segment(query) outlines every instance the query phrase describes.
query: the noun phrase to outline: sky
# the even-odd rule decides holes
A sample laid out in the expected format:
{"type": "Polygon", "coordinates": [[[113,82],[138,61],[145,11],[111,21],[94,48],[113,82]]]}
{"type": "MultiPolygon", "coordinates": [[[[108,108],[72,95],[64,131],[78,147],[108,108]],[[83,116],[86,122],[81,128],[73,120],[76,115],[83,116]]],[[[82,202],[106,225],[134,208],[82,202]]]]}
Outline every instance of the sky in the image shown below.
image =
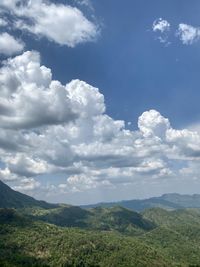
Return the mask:
{"type": "Polygon", "coordinates": [[[200,193],[200,110],[199,106],[200,92],[200,52],[200,4],[198,0],[189,1],[185,0],[154,1],[134,0],[119,1],[113,0],[60,0],[56,1],[34,0],[0,0],[0,179],[14,189],[37,198],[52,202],[62,202],[76,205],[127,199],[146,198],[172,192],[187,194],[200,193]]]}

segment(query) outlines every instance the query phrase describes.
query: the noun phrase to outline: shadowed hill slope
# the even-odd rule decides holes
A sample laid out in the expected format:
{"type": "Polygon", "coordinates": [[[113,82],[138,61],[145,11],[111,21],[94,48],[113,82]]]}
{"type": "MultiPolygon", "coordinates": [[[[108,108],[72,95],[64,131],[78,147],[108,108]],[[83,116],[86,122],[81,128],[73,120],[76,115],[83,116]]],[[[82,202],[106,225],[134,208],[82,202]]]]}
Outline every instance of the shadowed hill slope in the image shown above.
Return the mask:
{"type": "Polygon", "coordinates": [[[134,234],[141,231],[147,231],[153,229],[156,225],[147,219],[144,219],[142,215],[136,212],[126,209],[122,207],[104,208],[99,207],[94,209],[86,210],[73,206],[62,206],[56,209],[40,210],[33,216],[40,220],[60,226],[71,227],[79,227],[89,229],[109,231],[118,231],[123,233],[134,234]]]}
{"type": "Polygon", "coordinates": [[[0,208],[16,208],[35,207],[39,207],[48,209],[49,208],[53,208],[58,206],[55,204],[51,204],[44,201],[39,201],[31,197],[21,193],[13,190],[8,186],[0,180],[0,208]]]}

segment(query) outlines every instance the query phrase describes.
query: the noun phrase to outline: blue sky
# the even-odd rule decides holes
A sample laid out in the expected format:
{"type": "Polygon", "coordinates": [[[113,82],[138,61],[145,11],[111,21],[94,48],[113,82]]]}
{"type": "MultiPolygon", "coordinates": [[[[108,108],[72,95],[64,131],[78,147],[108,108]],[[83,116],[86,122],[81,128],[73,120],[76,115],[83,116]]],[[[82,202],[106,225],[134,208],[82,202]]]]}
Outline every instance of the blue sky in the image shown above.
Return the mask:
{"type": "MultiPolygon", "coordinates": [[[[145,110],[153,108],[157,109],[164,115],[169,117],[174,126],[181,127],[196,121],[199,117],[198,98],[199,94],[198,85],[198,70],[200,66],[200,59],[198,55],[199,44],[198,42],[190,46],[182,44],[179,39],[175,38],[173,34],[176,30],[179,23],[185,23],[199,27],[199,22],[198,11],[200,7],[199,1],[195,1],[191,4],[187,2],[171,1],[162,2],[156,1],[149,3],[145,1],[126,1],[126,4],[120,2],[106,1],[93,1],[94,13],[97,21],[100,25],[101,32],[96,41],[78,45],[74,48],[70,48],[53,43],[49,43],[44,38],[40,40],[25,36],[27,49],[35,49],[41,52],[42,58],[42,62],[53,70],[53,76],[64,83],[76,78],[87,81],[88,83],[98,87],[105,97],[107,106],[107,111],[113,118],[131,121],[136,125],[138,116],[145,110]],[[166,46],[156,40],[157,36],[152,30],[152,25],[153,21],[160,17],[169,21],[171,25],[172,29],[170,36],[171,45],[166,46]]],[[[91,11],[87,9],[87,13],[91,16],[91,11]]]]}
{"type": "Polygon", "coordinates": [[[132,198],[142,198],[169,192],[192,193],[200,193],[197,189],[200,177],[198,173],[200,149],[199,102],[200,36],[199,1],[149,1],[140,0],[134,1],[94,0],[48,1],[38,0],[31,1],[3,1],[0,5],[0,56],[2,64],[0,75],[1,92],[0,119],[2,133],[0,137],[0,178],[14,188],[31,195],[51,201],[59,201],[77,204],[132,198]],[[14,136],[12,143],[9,136],[14,136]]]}

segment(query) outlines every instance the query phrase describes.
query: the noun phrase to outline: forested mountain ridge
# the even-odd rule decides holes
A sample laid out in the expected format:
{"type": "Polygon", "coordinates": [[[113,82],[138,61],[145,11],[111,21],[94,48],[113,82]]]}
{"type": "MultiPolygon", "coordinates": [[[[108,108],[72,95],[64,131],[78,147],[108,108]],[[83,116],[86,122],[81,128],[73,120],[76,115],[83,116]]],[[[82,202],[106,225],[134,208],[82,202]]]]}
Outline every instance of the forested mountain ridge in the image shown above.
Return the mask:
{"type": "Polygon", "coordinates": [[[79,227],[87,229],[106,230],[115,230],[121,232],[134,233],[139,230],[149,230],[153,228],[154,224],[146,219],[143,218],[141,214],[121,207],[105,208],[96,208],[88,210],[82,209],[79,207],[68,205],[60,204],[51,204],[41,201],[36,200],[28,196],[13,190],[6,185],[1,181],[0,188],[0,207],[9,208],[17,208],[20,213],[24,215],[28,216],[32,218],[54,224],[59,226],[72,227],[79,227]]]}

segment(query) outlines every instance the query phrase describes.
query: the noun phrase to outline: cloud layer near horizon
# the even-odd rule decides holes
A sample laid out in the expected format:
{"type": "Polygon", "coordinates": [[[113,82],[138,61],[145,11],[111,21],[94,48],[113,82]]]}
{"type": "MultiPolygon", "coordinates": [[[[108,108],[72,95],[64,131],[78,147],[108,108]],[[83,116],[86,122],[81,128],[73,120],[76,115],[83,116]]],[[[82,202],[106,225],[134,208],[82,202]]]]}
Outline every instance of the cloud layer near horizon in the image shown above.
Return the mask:
{"type": "Polygon", "coordinates": [[[52,79],[51,69],[41,65],[39,52],[28,51],[20,55],[6,61],[0,71],[0,85],[2,89],[0,101],[0,158],[1,162],[0,179],[14,184],[16,190],[27,191],[32,191],[41,189],[40,175],[49,174],[55,177],[53,182],[46,181],[47,186],[42,185],[47,192],[54,188],[58,192],[74,192],[88,190],[100,187],[112,188],[119,184],[124,185],[140,182],[148,181],[149,183],[169,179],[195,179],[199,178],[198,172],[200,156],[200,136],[198,132],[186,129],[176,130],[172,128],[168,119],[164,117],[156,110],[150,110],[145,112],[138,118],[138,130],[132,131],[125,128],[125,122],[121,120],[115,120],[106,114],[106,108],[103,95],[97,89],[83,81],[74,80],[65,85],[52,79]],[[65,182],[59,182],[58,174],[65,175],[65,182]]]}

